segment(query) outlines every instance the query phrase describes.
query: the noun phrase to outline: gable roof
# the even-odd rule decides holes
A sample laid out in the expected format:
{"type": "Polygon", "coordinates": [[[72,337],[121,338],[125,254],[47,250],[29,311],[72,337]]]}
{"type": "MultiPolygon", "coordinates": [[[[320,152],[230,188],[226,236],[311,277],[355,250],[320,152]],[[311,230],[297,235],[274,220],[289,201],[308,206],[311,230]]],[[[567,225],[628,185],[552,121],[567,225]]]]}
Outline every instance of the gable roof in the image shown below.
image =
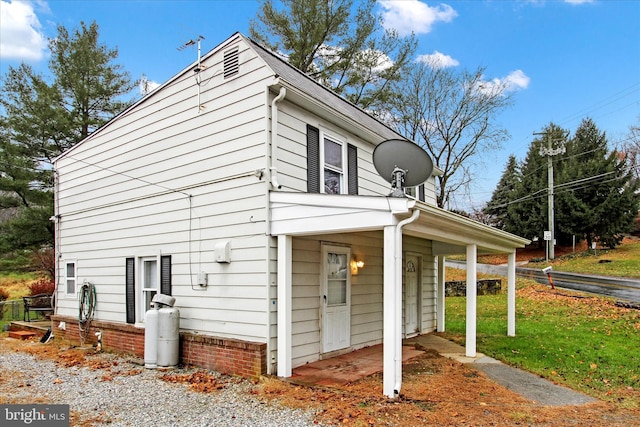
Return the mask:
{"type": "Polygon", "coordinates": [[[321,102],[331,110],[345,117],[349,117],[385,139],[406,138],[389,127],[385,124],[367,113],[362,109],[316,81],[288,63],[281,58],[251,39],[245,37],[240,34],[244,39],[278,76],[296,89],[321,102]]]}
{"type": "MultiPolygon", "coordinates": [[[[383,137],[381,141],[371,141],[377,144],[386,139],[406,138],[369,114],[359,107],[319,83],[256,42],[240,33],[236,32],[201,57],[201,61],[204,61],[227,46],[233,40],[239,38],[246,42],[274,73],[276,77],[287,83],[290,87],[323,105],[325,109],[354,123],[362,129],[367,129],[371,135],[383,137]]],[[[186,73],[191,73],[198,62],[196,60],[130,106],[119,113],[101,127],[53,160],[54,162],[66,155],[76,147],[98,135],[106,128],[133,109],[145,102],[152,96],[171,84],[186,73]]]]}

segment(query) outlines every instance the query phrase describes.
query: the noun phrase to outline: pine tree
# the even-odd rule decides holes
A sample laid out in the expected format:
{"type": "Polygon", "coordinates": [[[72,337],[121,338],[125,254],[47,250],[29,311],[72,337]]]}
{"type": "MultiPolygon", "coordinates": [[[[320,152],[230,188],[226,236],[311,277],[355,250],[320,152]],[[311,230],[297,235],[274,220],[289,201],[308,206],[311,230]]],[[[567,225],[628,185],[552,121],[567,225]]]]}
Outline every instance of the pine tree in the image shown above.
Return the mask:
{"type": "Polygon", "coordinates": [[[559,165],[559,182],[555,187],[557,206],[556,222],[560,243],[568,244],[574,235],[578,241],[585,239],[590,247],[593,241],[598,240],[601,244],[613,248],[621,242],[623,235],[629,231],[637,214],[638,208],[637,182],[624,157],[619,155],[617,151],[609,152],[607,139],[605,133],[600,131],[591,119],[584,119],[578,128],[573,138],[568,142],[565,158],[559,165]]]}
{"type": "Polygon", "coordinates": [[[514,226],[510,221],[508,211],[510,203],[516,199],[515,195],[519,184],[521,180],[521,176],[518,163],[514,155],[510,155],[505,168],[495,190],[493,191],[491,199],[483,210],[484,214],[490,217],[490,224],[495,227],[505,230],[515,231],[514,226]]]}
{"type": "Polygon", "coordinates": [[[0,226],[0,250],[30,248],[46,245],[53,245],[53,228],[49,219],[53,214],[53,185],[51,163],[53,159],[83,139],[129,105],[133,100],[125,101],[121,98],[137,86],[128,74],[112,61],[117,58],[117,50],[108,48],[98,42],[98,25],[94,22],[87,27],[84,23],[70,34],[63,26],[58,27],[58,35],[49,41],[51,56],[49,63],[51,83],[26,64],[9,68],[0,91],[1,116],[0,155],[0,200],[2,207],[18,212],[0,226]]]}
{"type": "Polygon", "coordinates": [[[375,112],[392,97],[390,83],[403,77],[402,71],[409,63],[416,48],[416,42],[413,36],[400,38],[396,32],[382,29],[381,18],[373,12],[376,0],[367,0],[357,3],[357,8],[353,7],[353,0],[283,0],[278,2],[283,9],[277,10],[272,0],[265,0],[261,5],[257,19],[250,22],[250,34],[253,39],[272,50],[286,56],[290,64],[360,107],[375,112]]]}

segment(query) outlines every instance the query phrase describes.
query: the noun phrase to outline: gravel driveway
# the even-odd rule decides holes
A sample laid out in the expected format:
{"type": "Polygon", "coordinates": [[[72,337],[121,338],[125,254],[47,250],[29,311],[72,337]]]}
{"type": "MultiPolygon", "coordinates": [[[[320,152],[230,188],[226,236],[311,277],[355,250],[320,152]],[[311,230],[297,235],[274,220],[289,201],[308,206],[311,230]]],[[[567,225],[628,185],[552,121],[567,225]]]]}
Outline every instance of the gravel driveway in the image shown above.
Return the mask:
{"type": "MultiPolygon", "coordinates": [[[[36,403],[69,404],[71,412],[79,415],[78,425],[143,426],[314,426],[314,412],[295,410],[278,406],[261,400],[251,393],[253,385],[248,381],[235,378],[218,377],[225,388],[208,393],[203,393],[190,390],[187,384],[167,382],[159,378],[167,372],[145,369],[138,364],[110,354],[95,355],[96,361],[91,367],[80,365],[66,367],[52,361],[21,352],[1,352],[0,353],[0,403],[36,403]]],[[[195,370],[177,369],[169,373],[173,375],[193,373],[195,370]]]]}

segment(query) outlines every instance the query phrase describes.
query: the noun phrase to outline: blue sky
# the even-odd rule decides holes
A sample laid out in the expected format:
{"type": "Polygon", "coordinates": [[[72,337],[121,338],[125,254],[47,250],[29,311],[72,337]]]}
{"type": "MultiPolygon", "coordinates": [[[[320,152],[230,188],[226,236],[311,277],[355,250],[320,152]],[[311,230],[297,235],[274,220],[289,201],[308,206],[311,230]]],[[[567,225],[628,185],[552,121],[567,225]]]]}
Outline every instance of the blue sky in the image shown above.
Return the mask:
{"type": "MultiPolygon", "coordinates": [[[[485,80],[508,80],[514,93],[515,105],[497,118],[512,136],[502,149],[477,159],[478,173],[469,199],[459,197],[456,208],[479,207],[489,199],[511,153],[522,161],[535,132],[541,131],[551,121],[573,132],[583,118],[590,117],[605,131],[612,146],[624,140],[631,125],[640,125],[640,0],[512,0],[442,1],[388,0],[379,2],[378,8],[384,15],[385,25],[404,33],[413,31],[419,38],[418,55],[438,55],[451,66],[474,70],[479,66],[486,67],[485,80]]],[[[0,0],[0,71],[3,76],[9,67],[25,62],[46,74],[48,57],[45,39],[55,36],[57,24],[73,29],[82,21],[99,23],[101,42],[120,51],[118,61],[135,79],[145,74],[150,81],[162,83],[196,59],[196,49],[177,50],[187,41],[201,35],[203,54],[237,31],[248,35],[249,20],[256,16],[260,2],[252,0],[114,1],[80,0],[19,1],[0,0]]]]}

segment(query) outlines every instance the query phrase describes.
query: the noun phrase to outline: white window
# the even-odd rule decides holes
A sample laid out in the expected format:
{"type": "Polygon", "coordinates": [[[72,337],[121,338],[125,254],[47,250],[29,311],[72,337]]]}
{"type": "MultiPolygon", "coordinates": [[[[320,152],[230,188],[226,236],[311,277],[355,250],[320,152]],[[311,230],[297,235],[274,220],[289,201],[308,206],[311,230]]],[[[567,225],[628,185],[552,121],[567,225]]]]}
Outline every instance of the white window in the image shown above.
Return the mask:
{"type": "Polygon", "coordinates": [[[139,270],[140,274],[140,296],[139,300],[141,304],[139,314],[140,319],[144,319],[144,315],[151,307],[151,302],[153,298],[159,291],[159,263],[157,257],[144,257],[140,259],[140,266],[139,270]]]}
{"type": "Polygon", "coordinates": [[[66,294],[71,295],[76,295],[77,286],[76,288],[77,280],[77,275],[76,264],[75,260],[73,261],[66,261],[64,269],[65,273],[65,284],[66,294]]]}
{"type": "Polygon", "coordinates": [[[322,170],[321,184],[323,183],[323,192],[327,194],[347,194],[347,189],[345,183],[347,182],[345,177],[347,169],[346,164],[346,143],[335,137],[324,134],[322,136],[322,145],[320,150],[322,170]]]}

